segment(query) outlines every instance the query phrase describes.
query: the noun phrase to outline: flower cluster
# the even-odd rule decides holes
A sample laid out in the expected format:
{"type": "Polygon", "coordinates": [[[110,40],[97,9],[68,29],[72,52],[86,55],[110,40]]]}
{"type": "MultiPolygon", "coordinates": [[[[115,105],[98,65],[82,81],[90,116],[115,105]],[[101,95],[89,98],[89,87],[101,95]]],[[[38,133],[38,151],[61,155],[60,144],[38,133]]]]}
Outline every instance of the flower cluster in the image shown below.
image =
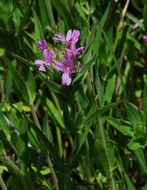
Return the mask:
{"type": "MultiPolygon", "coordinates": [[[[76,69],[77,59],[82,51],[83,51],[84,47],[76,48],[76,43],[78,42],[80,35],[80,31],[78,30],[69,30],[65,36],[60,33],[56,33],[55,36],[54,40],[62,41],[61,42],[65,44],[63,60],[54,60],[52,55],[56,55],[56,52],[52,51],[53,50],[48,50],[46,41],[44,40],[39,40],[37,45],[39,49],[42,54],[43,58],[43,60],[37,60],[36,59],[35,64],[39,66],[39,70],[45,72],[46,70],[46,69],[45,65],[49,65],[55,69],[62,72],[62,85],[70,86],[72,80],[71,78],[71,74],[76,72],[76,69]]],[[[55,57],[57,56],[54,56],[55,57]]]]}

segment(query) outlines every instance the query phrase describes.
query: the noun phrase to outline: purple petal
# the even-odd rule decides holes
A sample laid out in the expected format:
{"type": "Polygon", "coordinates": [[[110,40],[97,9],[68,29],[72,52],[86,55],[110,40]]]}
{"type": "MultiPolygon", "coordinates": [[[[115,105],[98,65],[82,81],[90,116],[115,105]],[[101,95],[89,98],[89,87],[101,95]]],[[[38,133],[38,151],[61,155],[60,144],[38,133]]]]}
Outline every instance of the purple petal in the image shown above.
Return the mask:
{"type": "Polygon", "coordinates": [[[75,49],[71,49],[65,48],[66,53],[67,51],[68,56],[73,57],[74,57],[78,56],[81,52],[82,51],[84,50],[84,47],[82,47],[75,49]]]}
{"type": "Polygon", "coordinates": [[[79,30],[73,30],[72,39],[73,37],[72,44],[77,44],[75,43],[79,40],[80,32],[79,30]]]}
{"type": "Polygon", "coordinates": [[[73,65],[73,58],[69,56],[64,56],[64,62],[69,65],[73,65]]]}
{"type": "Polygon", "coordinates": [[[46,69],[44,65],[46,63],[42,60],[37,60],[36,59],[35,64],[39,66],[39,70],[42,71],[46,71],[46,69]]]}
{"type": "Polygon", "coordinates": [[[39,70],[45,72],[46,70],[45,66],[43,64],[39,66],[39,70]]]}
{"type": "Polygon", "coordinates": [[[44,48],[43,55],[44,59],[46,63],[50,64],[52,62],[52,58],[53,52],[51,50],[45,49],[44,48]]]}
{"type": "Polygon", "coordinates": [[[66,35],[66,41],[70,41],[72,37],[72,30],[68,30],[68,31],[66,35]]]}
{"type": "Polygon", "coordinates": [[[84,49],[84,47],[81,47],[76,49],[76,54],[79,55],[84,49]]]}
{"type": "Polygon", "coordinates": [[[65,39],[64,35],[63,35],[60,33],[56,33],[55,36],[58,37],[53,39],[56,40],[60,41],[64,43],[66,43],[66,39],[65,39]]]}
{"type": "Polygon", "coordinates": [[[37,65],[41,65],[46,63],[42,60],[36,60],[35,63],[37,65]]]}
{"type": "Polygon", "coordinates": [[[144,35],[143,38],[144,41],[147,42],[147,35],[144,35]]]}
{"type": "Polygon", "coordinates": [[[54,68],[58,70],[59,71],[65,72],[66,70],[65,64],[63,62],[59,61],[55,61],[54,68]]]}
{"type": "Polygon", "coordinates": [[[37,44],[37,46],[40,50],[41,51],[42,51],[47,48],[47,44],[45,40],[39,40],[37,44]]]}
{"type": "Polygon", "coordinates": [[[65,56],[64,59],[66,71],[70,74],[75,72],[73,58],[70,56],[65,56]]]}
{"type": "Polygon", "coordinates": [[[68,55],[68,57],[73,57],[74,53],[75,50],[70,50],[72,49],[65,48],[65,50],[68,55]]]}
{"type": "Polygon", "coordinates": [[[73,30],[73,37],[78,38],[79,38],[80,34],[80,31],[78,30],[73,30]]]}
{"type": "Polygon", "coordinates": [[[69,86],[71,83],[71,79],[69,75],[69,73],[65,72],[64,74],[63,72],[62,79],[62,85],[64,85],[69,86]]]}

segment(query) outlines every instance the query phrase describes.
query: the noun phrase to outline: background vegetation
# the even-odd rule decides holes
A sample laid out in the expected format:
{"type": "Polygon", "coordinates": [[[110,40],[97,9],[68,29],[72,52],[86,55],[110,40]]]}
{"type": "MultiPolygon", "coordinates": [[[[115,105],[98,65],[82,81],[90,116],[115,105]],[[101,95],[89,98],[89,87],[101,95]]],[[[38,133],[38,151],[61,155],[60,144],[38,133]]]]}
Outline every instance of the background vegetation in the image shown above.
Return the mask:
{"type": "Polygon", "coordinates": [[[147,141],[147,64],[146,60],[147,52],[147,43],[142,38],[147,32],[147,0],[133,0],[50,0],[0,0],[0,7],[0,186],[2,190],[51,190],[55,189],[68,190],[147,190],[147,155],[146,151],[147,141]],[[72,76],[72,85],[68,87],[61,86],[61,73],[48,68],[46,73],[39,72],[33,61],[42,58],[35,43],[40,39],[47,39],[50,48],[55,48],[54,33],[59,32],[64,34],[70,29],[78,29],[81,33],[79,45],[84,46],[85,49],[81,57],[82,69],[72,76]]]}

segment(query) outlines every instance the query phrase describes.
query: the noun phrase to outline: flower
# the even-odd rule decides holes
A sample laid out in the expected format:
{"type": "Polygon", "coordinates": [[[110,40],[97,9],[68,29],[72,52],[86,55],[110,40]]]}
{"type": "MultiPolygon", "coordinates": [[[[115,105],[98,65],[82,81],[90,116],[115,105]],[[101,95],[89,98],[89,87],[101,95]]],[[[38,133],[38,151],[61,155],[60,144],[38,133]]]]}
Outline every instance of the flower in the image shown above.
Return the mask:
{"type": "Polygon", "coordinates": [[[39,66],[39,70],[45,72],[46,70],[46,69],[45,65],[49,65],[53,68],[57,70],[62,72],[62,82],[61,80],[62,85],[64,85],[68,86],[71,84],[72,80],[71,75],[76,72],[76,71],[81,69],[81,63],[79,63],[78,58],[81,52],[83,51],[84,47],[82,47],[76,48],[76,43],[78,42],[80,35],[80,31],[78,30],[70,30],[72,29],[68,30],[66,36],[62,35],[61,33],[57,33],[55,34],[56,38],[53,39],[63,42],[65,44],[64,53],[63,55],[63,51],[59,52],[60,53],[51,51],[53,50],[48,50],[47,47],[47,42],[44,40],[39,40],[37,44],[38,47],[41,52],[43,59],[41,60],[37,60],[36,59],[35,64],[39,66]],[[61,57],[62,59],[62,55],[64,56],[62,60],[64,61],[57,61],[54,60],[56,56],[61,57]],[[53,56],[54,53],[54,58],[53,56]]]}
{"type": "Polygon", "coordinates": [[[54,68],[58,70],[59,71],[63,72],[62,77],[62,85],[70,86],[68,85],[70,85],[72,80],[71,79],[71,74],[75,72],[74,68],[73,61],[70,57],[66,57],[65,55],[64,59],[64,63],[60,61],[56,61],[54,65],[54,68]]]}
{"type": "Polygon", "coordinates": [[[67,35],[66,33],[66,37],[60,33],[56,33],[55,36],[58,37],[53,39],[58,40],[62,42],[67,46],[65,47],[70,47],[71,45],[71,47],[75,46],[75,45],[79,39],[80,33],[80,31],[78,30],[68,30],[67,35]]]}
{"type": "Polygon", "coordinates": [[[37,47],[41,50],[39,51],[43,52],[43,50],[47,48],[47,45],[46,40],[39,40],[37,44],[37,47]]]}
{"type": "Polygon", "coordinates": [[[43,58],[45,59],[41,60],[37,60],[36,59],[35,64],[39,66],[39,70],[42,71],[44,71],[45,73],[46,69],[44,65],[46,65],[44,64],[50,65],[52,61],[53,51],[46,49],[44,49],[42,53],[43,54],[43,58]]]}
{"type": "Polygon", "coordinates": [[[41,60],[37,60],[36,59],[35,64],[39,66],[39,70],[42,71],[44,71],[45,73],[46,69],[44,65],[45,63],[46,65],[45,61],[41,60]]]}
{"type": "Polygon", "coordinates": [[[43,54],[44,59],[46,63],[50,64],[52,61],[53,51],[52,50],[44,49],[43,54]]]}
{"type": "Polygon", "coordinates": [[[147,42],[147,35],[144,35],[143,38],[144,41],[147,42]]]}

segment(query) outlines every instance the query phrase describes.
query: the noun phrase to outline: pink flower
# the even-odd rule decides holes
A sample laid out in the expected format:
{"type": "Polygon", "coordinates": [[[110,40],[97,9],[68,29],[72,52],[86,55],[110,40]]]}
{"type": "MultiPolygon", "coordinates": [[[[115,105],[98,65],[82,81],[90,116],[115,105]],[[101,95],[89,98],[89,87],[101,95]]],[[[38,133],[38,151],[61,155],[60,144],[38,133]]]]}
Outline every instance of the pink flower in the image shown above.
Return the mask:
{"type": "MultiPolygon", "coordinates": [[[[53,51],[47,49],[47,44],[45,40],[39,40],[37,45],[41,52],[43,56],[43,60],[37,60],[36,59],[35,64],[39,66],[39,70],[42,71],[46,71],[46,69],[45,65],[50,65],[57,70],[62,72],[62,85],[64,85],[68,86],[71,84],[72,80],[71,76],[76,70],[80,70],[81,68],[81,64],[79,67],[78,57],[83,50],[85,48],[83,47],[76,48],[76,43],[78,42],[80,35],[80,31],[78,30],[68,30],[66,36],[62,35],[61,33],[57,33],[55,34],[56,38],[53,39],[63,42],[66,46],[64,49],[64,61],[53,61],[52,56],[53,58],[53,51]]],[[[54,59],[57,54],[58,57],[58,52],[54,53],[54,59]]],[[[62,53],[61,51],[61,55],[62,57],[62,53]]]]}
{"type": "Polygon", "coordinates": [[[80,33],[80,31],[78,30],[68,30],[67,35],[66,33],[66,37],[60,33],[56,33],[55,36],[58,37],[53,39],[58,40],[64,43],[66,46],[67,47],[72,46],[70,47],[74,46],[75,46],[75,45],[79,39],[80,33]]]}
{"type": "Polygon", "coordinates": [[[39,66],[39,70],[42,71],[46,72],[44,71],[46,71],[45,65],[50,65],[50,64],[52,61],[53,52],[51,50],[45,49],[44,49],[42,53],[43,54],[43,58],[45,59],[41,60],[37,60],[36,59],[35,64],[39,66]]]}
{"type": "Polygon", "coordinates": [[[59,71],[63,72],[62,77],[62,85],[70,86],[68,85],[70,85],[72,80],[71,79],[71,74],[75,72],[73,64],[73,60],[69,57],[64,57],[64,63],[60,61],[56,61],[54,65],[54,68],[58,70],[59,71]]]}
{"type": "Polygon", "coordinates": [[[147,35],[144,35],[143,38],[144,41],[147,42],[147,35]]]}

